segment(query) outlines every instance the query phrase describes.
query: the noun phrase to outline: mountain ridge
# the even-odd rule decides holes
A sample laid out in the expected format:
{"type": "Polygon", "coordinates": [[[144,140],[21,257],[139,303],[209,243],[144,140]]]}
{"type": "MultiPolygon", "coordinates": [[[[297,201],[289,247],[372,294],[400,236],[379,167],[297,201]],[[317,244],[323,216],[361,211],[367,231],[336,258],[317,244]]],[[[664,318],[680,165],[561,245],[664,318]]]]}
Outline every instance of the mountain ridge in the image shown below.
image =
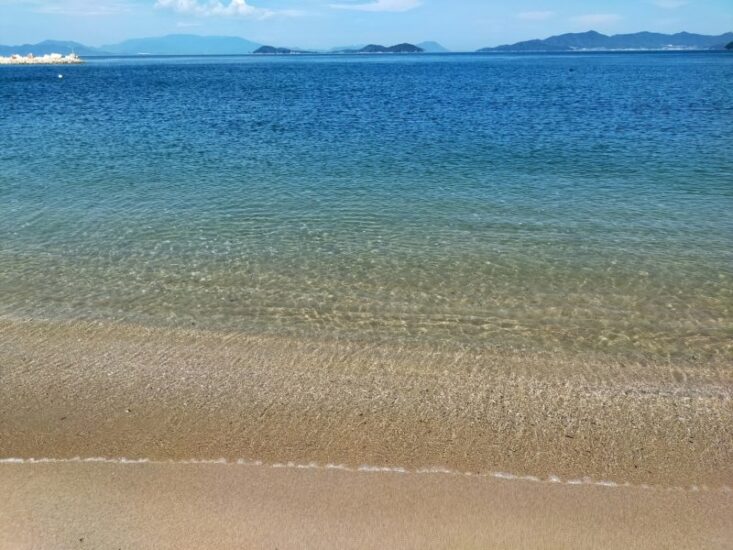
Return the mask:
{"type": "Polygon", "coordinates": [[[115,55],[231,55],[252,53],[263,45],[240,37],[228,36],[214,36],[187,34],[171,34],[166,36],[131,39],[115,44],[104,45],[100,49],[115,55]]]}
{"type": "Polygon", "coordinates": [[[35,56],[40,56],[55,53],[66,55],[73,53],[82,56],[94,56],[105,55],[107,54],[98,48],[90,47],[80,43],[72,41],[49,40],[45,40],[36,44],[25,44],[12,46],[0,45],[0,56],[9,56],[15,54],[25,56],[31,54],[35,56]]]}
{"type": "Polygon", "coordinates": [[[503,51],[551,51],[616,50],[715,50],[723,49],[726,43],[733,40],[733,31],[719,35],[705,35],[683,32],[672,34],[655,33],[646,31],[625,34],[607,35],[592,30],[587,32],[577,33],[569,33],[551,36],[545,39],[535,39],[493,47],[481,48],[478,52],[503,51]]]}
{"type": "MultiPolygon", "coordinates": [[[[47,40],[34,44],[0,45],[0,55],[46,55],[52,53],[68,54],[75,53],[83,57],[122,55],[236,55],[252,54],[264,47],[260,44],[237,36],[212,36],[189,34],[172,34],[158,37],[137,38],[98,47],[89,46],[73,41],[47,40]]],[[[513,51],[520,52],[604,51],[633,50],[725,50],[733,41],[733,32],[716,35],[703,35],[685,32],[670,34],[643,32],[627,34],[605,35],[594,30],[581,33],[570,33],[480,49],[479,52],[513,51]]],[[[405,43],[387,47],[375,44],[321,50],[311,53],[419,53],[424,51],[430,53],[448,52],[441,44],[427,40],[416,45],[405,43]]],[[[308,53],[304,50],[267,46],[259,53],[308,53]]]]}

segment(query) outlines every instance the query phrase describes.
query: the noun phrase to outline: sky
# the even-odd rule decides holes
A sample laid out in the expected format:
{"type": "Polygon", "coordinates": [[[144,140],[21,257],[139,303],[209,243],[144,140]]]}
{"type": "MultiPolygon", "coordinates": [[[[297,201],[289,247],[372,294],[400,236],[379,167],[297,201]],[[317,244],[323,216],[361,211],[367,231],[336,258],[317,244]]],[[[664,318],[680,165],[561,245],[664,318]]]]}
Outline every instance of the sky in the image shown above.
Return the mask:
{"type": "Polygon", "coordinates": [[[169,34],[190,34],[240,36],[263,44],[314,49],[373,43],[389,45],[401,42],[438,41],[453,51],[464,51],[568,32],[579,32],[592,29],[608,34],[647,31],[671,33],[683,30],[705,34],[720,34],[733,30],[733,1],[729,0],[476,0],[0,0],[0,44],[34,43],[46,39],[72,40],[95,46],[119,42],[126,39],[169,34]]]}

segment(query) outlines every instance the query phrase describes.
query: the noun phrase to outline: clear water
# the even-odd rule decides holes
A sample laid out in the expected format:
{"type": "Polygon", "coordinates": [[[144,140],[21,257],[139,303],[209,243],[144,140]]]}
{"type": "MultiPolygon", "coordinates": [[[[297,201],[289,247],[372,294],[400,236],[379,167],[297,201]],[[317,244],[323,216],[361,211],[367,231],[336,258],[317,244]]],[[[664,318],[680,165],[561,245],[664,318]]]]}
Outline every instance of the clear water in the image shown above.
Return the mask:
{"type": "Polygon", "coordinates": [[[414,340],[529,349],[600,350],[700,356],[731,353],[733,306],[733,54],[645,54],[372,56],[258,58],[108,59],[76,67],[0,67],[0,314],[36,318],[89,319],[326,337],[414,340]]]}

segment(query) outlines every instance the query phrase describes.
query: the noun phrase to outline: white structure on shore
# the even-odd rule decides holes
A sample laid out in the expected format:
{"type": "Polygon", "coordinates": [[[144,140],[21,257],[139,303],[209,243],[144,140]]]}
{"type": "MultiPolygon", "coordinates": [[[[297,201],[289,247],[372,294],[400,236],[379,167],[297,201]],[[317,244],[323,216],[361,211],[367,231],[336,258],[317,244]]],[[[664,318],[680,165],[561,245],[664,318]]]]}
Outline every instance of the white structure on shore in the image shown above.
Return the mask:
{"type": "Polygon", "coordinates": [[[79,56],[74,53],[64,56],[57,53],[53,53],[40,56],[34,56],[33,54],[29,54],[26,56],[17,55],[17,54],[6,57],[0,56],[0,65],[33,64],[79,64],[84,62],[79,56]]]}

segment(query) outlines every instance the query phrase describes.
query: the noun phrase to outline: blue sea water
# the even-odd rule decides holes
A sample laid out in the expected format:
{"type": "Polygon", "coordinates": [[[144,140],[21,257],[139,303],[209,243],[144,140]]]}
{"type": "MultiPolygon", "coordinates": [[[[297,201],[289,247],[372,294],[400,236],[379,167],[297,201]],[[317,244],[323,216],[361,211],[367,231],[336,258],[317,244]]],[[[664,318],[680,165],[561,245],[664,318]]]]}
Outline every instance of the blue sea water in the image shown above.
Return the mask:
{"type": "Polygon", "coordinates": [[[666,355],[730,354],[733,337],[733,55],[721,53],[583,54],[551,55],[325,56],[101,59],[76,67],[0,67],[0,315],[31,318],[90,319],[320,337],[403,340],[531,349],[589,350],[666,355]]]}

